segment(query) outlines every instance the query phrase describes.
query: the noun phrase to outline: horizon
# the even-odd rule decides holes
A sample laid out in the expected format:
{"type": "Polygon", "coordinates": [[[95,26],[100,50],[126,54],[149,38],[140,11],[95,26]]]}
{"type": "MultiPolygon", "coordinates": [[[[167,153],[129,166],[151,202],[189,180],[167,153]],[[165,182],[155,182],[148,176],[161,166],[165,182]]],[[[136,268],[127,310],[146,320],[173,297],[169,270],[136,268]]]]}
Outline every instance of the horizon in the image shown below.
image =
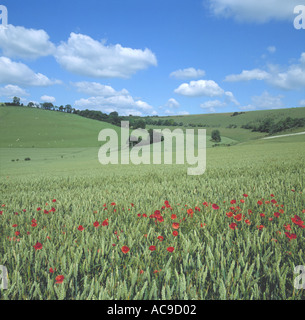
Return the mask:
{"type": "Polygon", "coordinates": [[[295,29],[294,22],[297,16],[294,12],[295,5],[305,5],[304,0],[278,1],[276,6],[262,1],[248,1],[240,6],[237,0],[228,1],[220,0],[166,2],[156,1],[143,3],[139,0],[121,1],[71,1],[46,3],[42,5],[34,1],[10,1],[4,0],[0,3],[8,9],[8,23],[6,28],[0,28],[0,101],[10,101],[15,96],[20,97],[23,104],[49,102],[55,105],[69,105],[78,110],[97,110],[108,114],[116,110],[122,116],[171,116],[237,112],[305,107],[305,56],[304,29],[295,29]]]}

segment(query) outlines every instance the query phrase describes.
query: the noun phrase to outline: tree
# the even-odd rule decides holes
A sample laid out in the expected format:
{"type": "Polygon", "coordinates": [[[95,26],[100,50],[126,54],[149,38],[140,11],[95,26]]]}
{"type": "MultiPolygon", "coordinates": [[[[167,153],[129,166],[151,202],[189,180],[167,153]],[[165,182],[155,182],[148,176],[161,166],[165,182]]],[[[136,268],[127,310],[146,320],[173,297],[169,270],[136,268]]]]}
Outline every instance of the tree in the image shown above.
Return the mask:
{"type": "Polygon", "coordinates": [[[133,125],[133,129],[139,129],[137,128],[145,129],[146,125],[146,123],[143,119],[139,119],[135,121],[133,125]]]}
{"type": "Polygon", "coordinates": [[[69,104],[68,104],[65,106],[66,110],[67,113],[71,113],[72,111],[72,106],[69,104]]]}
{"type": "Polygon", "coordinates": [[[13,104],[17,106],[21,105],[20,104],[20,98],[15,96],[13,99],[13,104]]]}
{"type": "Polygon", "coordinates": [[[221,138],[219,130],[213,130],[211,134],[211,140],[215,142],[220,142],[221,140],[221,138]]]}

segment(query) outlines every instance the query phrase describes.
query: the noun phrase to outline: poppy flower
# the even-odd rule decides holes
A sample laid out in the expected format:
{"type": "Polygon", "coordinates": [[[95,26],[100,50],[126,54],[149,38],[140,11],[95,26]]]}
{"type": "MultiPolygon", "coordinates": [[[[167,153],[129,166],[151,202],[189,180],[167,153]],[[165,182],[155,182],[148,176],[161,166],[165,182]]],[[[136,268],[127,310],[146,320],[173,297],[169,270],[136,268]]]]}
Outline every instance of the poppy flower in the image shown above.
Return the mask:
{"type": "Polygon", "coordinates": [[[243,194],[244,197],[248,197],[248,194],[243,194]]]}
{"type": "Polygon", "coordinates": [[[274,204],[278,202],[274,199],[272,199],[271,202],[272,203],[274,204]]]}
{"type": "Polygon", "coordinates": [[[59,284],[63,282],[64,278],[64,276],[63,275],[59,275],[54,279],[56,280],[56,284],[59,284]]]}
{"type": "Polygon", "coordinates": [[[42,209],[39,207],[38,206],[37,211],[40,211],[42,209]]]}
{"type": "Polygon", "coordinates": [[[169,252],[173,252],[174,251],[174,247],[168,247],[167,250],[169,252]]]}
{"type": "Polygon", "coordinates": [[[243,203],[246,201],[244,199],[240,199],[240,202],[243,203]]]}
{"type": "Polygon", "coordinates": [[[117,204],[115,202],[111,202],[111,205],[114,206],[117,204]]]}
{"type": "Polygon", "coordinates": [[[156,238],[160,241],[163,241],[164,239],[164,237],[163,236],[159,236],[156,238]]]}
{"type": "Polygon", "coordinates": [[[108,226],[109,225],[108,220],[109,219],[105,219],[102,223],[102,226],[108,226]]]}
{"type": "Polygon", "coordinates": [[[237,224],[236,223],[231,223],[229,226],[233,231],[236,227],[237,229],[237,224]]]}
{"type": "Polygon", "coordinates": [[[229,211],[231,212],[226,212],[226,216],[230,218],[231,217],[233,216],[233,212],[229,211]]]}
{"type": "Polygon", "coordinates": [[[212,204],[212,208],[215,210],[218,210],[219,208],[220,207],[216,204],[212,204]]]}
{"type": "Polygon", "coordinates": [[[260,214],[261,217],[265,217],[265,214],[263,213],[260,214]]]}
{"type": "Polygon", "coordinates": [[[16,231],[15,234],[16,236],[20,235],[20,231],[16,231]]]}
{"type": "Polygon", "coordinates": [[[178,236],[178,231],[174,230],[176,231],[173,231],[173,236],[178,236]]]}
{"type": "Polygon", "coordinates": [[[258,205],[262,205],[264,203],[262,201],[258,201],[257,203],[258,205]]]}
{"type": "Polygon", "coordinates": [[[235,204],[236,202],[235,198],[234,200],[231,200],[230,202],[231,204],[235,204]]]}
{"type": "Polygon", "coordinates": [[[130,250],[131,249],[127,246],[123,246],[121,249],[121,251],[125,254],[129,252],[130,250]]]}
{"type": "Polygon", "coordinates": [[[234,216],[234,219],[237,221],[241,221],[242,219],[242,214],[238,214],[234,216]]]}
{"type": "Polygon", "coordinates": [[[140,273],[141,274],[145,273],[144,272],[141,268],[140,273]]]}
{"type": "Polygon", "coordinates": [[[93,226],[97,228],[98,226],[99,228],[99,222],[97,221],[96,220],[93,224],[93,226]]]}
{"type": "Polygon", "coordinates": [[[192,217],[193,217],[193,210],[191,208],[187,210],[187,214],[192,217]]]}
{"type": "Polygon", "coordinates": [[[289,232],[285,232],[286,237],[290,239],[291,240],[292,239],[296,239],[297,238],[296,234],[291,233],[289,232]]]}
{"type": "Polygon", "coordinates": [[[284,228],[288,231],[292,230],[291,229],[291,225],[289,224],[285,225],[284,224],[284,228]]]}
{"type": "Polygon", "coordinates": [[[79,225],[78,229],[79,231],[83,231],[84,229],[85,228],[81,225],[79,225]]]}
{"type": "Polygon", "coordinates": [[[12,227],[14,227],[14,228],[18,226],[17,224],[13,224],[12,227]]]}
{"type": "Polygon", "coordinates": [[[150,252],[151,251],[155,251],[156,250],[156,246],[152,245],[149,247],[150,252]]]}
{"type": "Polygon", "coordinates": [[[174,229],[179,229],[180,226],[179,223],[173,223],[172,226],[174,229]]]}
{"type": "MultiPolygon", "coordinates": [[[[54,270],[51,266],[49,270],[50,273],[54,273],[54,270]]],[[[55,270],[56,270],[56,269],[55,268],[55,270]]]]}
{"type": "Polygon", "coordinates": [[[177,219],[177,215],[176,214],[172,214],[171,217],[172,221],[173,220],[177,219]]]}
{"type": "Polygon", "coordinates": [[[273,197],[276,195],[272,194],[269,196],[273,197]]]}
{"type": "Polygon", "coordinates": [[[142,216],[146,218],[147,216],[148,215],[144,213],[142,216]]]}
{"type": "Polygon", "coordinates": [[[41,250],[43,246],[42,245],[41,243],[37,242],[36,243],[33,247],[36,249],[34,250],[41,250]]]}
{"type": "Polygon", "coordinates": [[[56,199],[53,199],[52,201],[53,203],[56,202],[56,199]]]}
{"type": "Polygon", "coordinates": [[[261,225],[256,227],[260,230],[261,230],[265,227],[262,225],[261,225]]]}
{"type": "Polygon", "coordinates": [[[34,221],[31,225],[32,227],[36,227],[37,225],[36,221],[35,223],[34,221]]]}
{"type": "Polygon", "coordinates": [[[245,218],[245,222],[247,225],[251,225],[251,224],[250,220],[246,219],[245,218]]]}
{"type": "Polygon", "coordinates": [[[277,218],[281,217],[280,216],[280,213],[278,212],[274,212],[274,216],[277,218]]]}

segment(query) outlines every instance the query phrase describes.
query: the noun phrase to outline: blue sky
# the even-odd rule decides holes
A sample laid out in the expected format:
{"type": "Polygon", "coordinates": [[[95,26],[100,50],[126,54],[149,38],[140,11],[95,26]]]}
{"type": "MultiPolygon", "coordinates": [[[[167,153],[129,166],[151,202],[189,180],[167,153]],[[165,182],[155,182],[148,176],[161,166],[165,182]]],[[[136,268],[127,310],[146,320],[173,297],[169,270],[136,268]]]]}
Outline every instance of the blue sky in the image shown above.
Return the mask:
{"type": "Polygon", "coordinates": [[[107,113],[117,111],[122,115],[154,115],[189,114],[242,111],[305,106],[305,29],[295,29],[294,20],[298,15],[293,12],[296,5],[305,5],[305,0],[175,0],[73,0],[52,1],[42,0],[0,0],[0,5],[6,6],[8,13],[8,26],[0,29],[0,101],[11,101],[13,96],[18,96],[25,105],[31,101],[38,103],[49,102],[59,106],[69,104],[78,109],[100,110],[107,113]]]}

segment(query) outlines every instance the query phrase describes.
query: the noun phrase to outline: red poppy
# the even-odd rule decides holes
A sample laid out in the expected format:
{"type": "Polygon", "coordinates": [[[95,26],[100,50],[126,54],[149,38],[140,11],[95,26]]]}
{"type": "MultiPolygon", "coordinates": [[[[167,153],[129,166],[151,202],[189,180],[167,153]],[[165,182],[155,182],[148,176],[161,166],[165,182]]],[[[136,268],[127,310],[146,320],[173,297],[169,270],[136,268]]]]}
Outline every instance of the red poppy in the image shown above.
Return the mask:
{"type": "Polygon", "coordinates": [[[111,202],[111,205],[114,206],[117,204],[115,202],[111,202]]]}
{"type": "Polygon", "coordinates": [[[258,205],[262,205],[264,203],[262,201],[258,201],[257,203],[258,205]]]}
{"type": "Polygon", "coordinates": [[[160,241],[163,241],[164,239],[164,237],[163,236],[159,236],[156,238],[160,241]]]}
{"type": "Polygon", "coordinates": [[[261,225],[256,227],[260,230],[261,230],[265,227],[262,225],[261,225]]]}
{"type": "Polygon", "coordinates": [[[291,240],[292,239],[296,239],[297,238],[296,234],[291,233],[289,232],[285,232],[286,237],[290,239],[291,240]]]}
{"type": "Polygon", "coordinates": [[[63,282],[64,278],[64,276],[63,275],[59,275],[54,279],[56,280],[56,284],[59,284],[63,282]]]}
{"type": "Polygon", "coordinates": [[[169,252],[173,252],[174,251],[174,247],[168,247],[167,250],[169,252]]]}
{"type": "Polygon", "coordinates": [[[229,217],[229,218],[233,216],[233,212],[229,211],[231,212],[226,212],[227,217],[229,217]]]}
{"type": "Polygon", "coordinates": [[[274,194],[269,195],[272,197],[274,197],[274,194]]]}
{"type": "Polygon", "coordinates": [[[274,199],[273,199],[270,201],[274,204],[278,202],[274,199]]]}
{"type": "Polygon", "coordinates": [[[109,225],[108,220],[109,219],[105,219],[102,223],[102,226],[108,226],[109,225]]]}
{"type": "Polygon", "coordinates": [[[194,213],[192,209],[190,207],[187,211],[187,214],[192,217],[193,217],[193,213],[194,213]]]}
{"type": "Polygon", "coordinates": [[[52,201],[53,203],[56,202],[56,199],[53,199],[52,201]]]}
{"type": "Polygon", "coordinates": [[[245,222],[248,226],[249,225],[251,224],[250,220],[246,219],[245,218],[245,222]]]}
{"type": "Polygon", "coordinates": [[[230,201],[231,204],[235,204],[236,202],[236,200],[234,199],[230,201]]]}
{"type": "Polygon", "coordinates": [[[142,270],[140,270],[140,274],[143,274],[145,272],[142,270]]]}
{"type": "Polygon", "coordinates": [[[131,249],[127,246],[123,246],[121,249],[124,254],[128,253],[130,250],[131,249]]]}
{"type": "Polygon", "coordinates": [[[281,217],[280,216],[280,213],[278,212],[274,212],[274,216],[277,218],[281,217]]]}
{"type": "Polygon", "coordinates": [[[16,236],[20,235],[20,231],[16,231],[15,234],[16,236]]]}
{"type": "Polygon", "coordinates": [[[289,224],[285,225],[284,224],[284,228],[288,231],[292,230],[291,229],[291,225],[289,224]]]}
{"type": "Polygon", "coordinates": [[[31,225],[32,227],[36,227],[37,225],[36,221],[35,223],[34,221],[31,225]]]}
{"type": "Polygon", "coordinates": [[[212,208],[215,210],[218,210],[219,208],[220,207],[216,204],[212,204],[212,208]]]}
{"type": "MultiPolygon", "coordinates": [[[[50,267],[49,271],[50,273],[54,273],[54,271],[52,267],[50,267]]],[[[56,269],[55,268],[55,270],[56,270],[56,269]]]]}
{"type": "Polygon", "coordinates": [[[40,211],[42,209],[39,207],[38,206],[37,211],[40,211]]]}
{"type": "Polygon", "coordinates": [[[79,225],[78,229],[79,231],[83,231],[84,229],[85,228],[81,225],[79,225]]]}
{"type": "Polygon", "coordinates": [[[265,217],[265,214],[263,213],[260,214],[261,217],[265,217]]]}
{"type": "Polygon", "coordinates": [[[236,227],[237,229],[237,224],[236,223],[231,223],[229,226],[233,231],[236,227]]]}
{"type": "Polygon", "coordinates": [[[97,228],[98,226],[99,228],[99,222],[97,221],[96,220],[93,224],[93,226],[97,228]]]}
{"type": "Polygon", "coordinates": [[[36,243],[33,247],[36,249],[34,250],[41,250],[43,246],[42,245],[41,243],[37,242],[36,243]]]}
{"type": "Polygon", "coordinates": [[[12,227],[14,227],[14,228],[18,226],[17,224],[13,224],[12,227]]]}
{"type": "Polygon", "coordinates": [[[238,214],[234,216],[234,219],[237,221],[241,221],[242,219],[242,214],[238,214]]]}
{"type": "Polygon", "coordinates": [[[248,197],[248,194],[243,194],[244,197],[248,197]]]}
{"type": "Polygon", "coordinates": [[[144,213],[142,216],[146,218],[147,216],[148,215],[144,213]]]}
{"type": "Polygon", "coordinates": [[[149,247],[150,252],[151,251],[155,251],[156,250],[156,246],[152,245],[149,247]]]}
{"type": "Polygon", "coordinates": [[[177,215],[176,214],[172,214],[171,217],[172,221],[173,220],[177,218],[177,215]]]}
{"type": "Polygon", "coordinates": [[[179,229],[180,226],[179,223],[173,223],[172,226],[174,229],[179,229]]]}
{"type": "Polygon", "coordinates": [[[178,231],[174,230],[176,231],[173,231],[173,236],[178,236],[178,231]]]}

